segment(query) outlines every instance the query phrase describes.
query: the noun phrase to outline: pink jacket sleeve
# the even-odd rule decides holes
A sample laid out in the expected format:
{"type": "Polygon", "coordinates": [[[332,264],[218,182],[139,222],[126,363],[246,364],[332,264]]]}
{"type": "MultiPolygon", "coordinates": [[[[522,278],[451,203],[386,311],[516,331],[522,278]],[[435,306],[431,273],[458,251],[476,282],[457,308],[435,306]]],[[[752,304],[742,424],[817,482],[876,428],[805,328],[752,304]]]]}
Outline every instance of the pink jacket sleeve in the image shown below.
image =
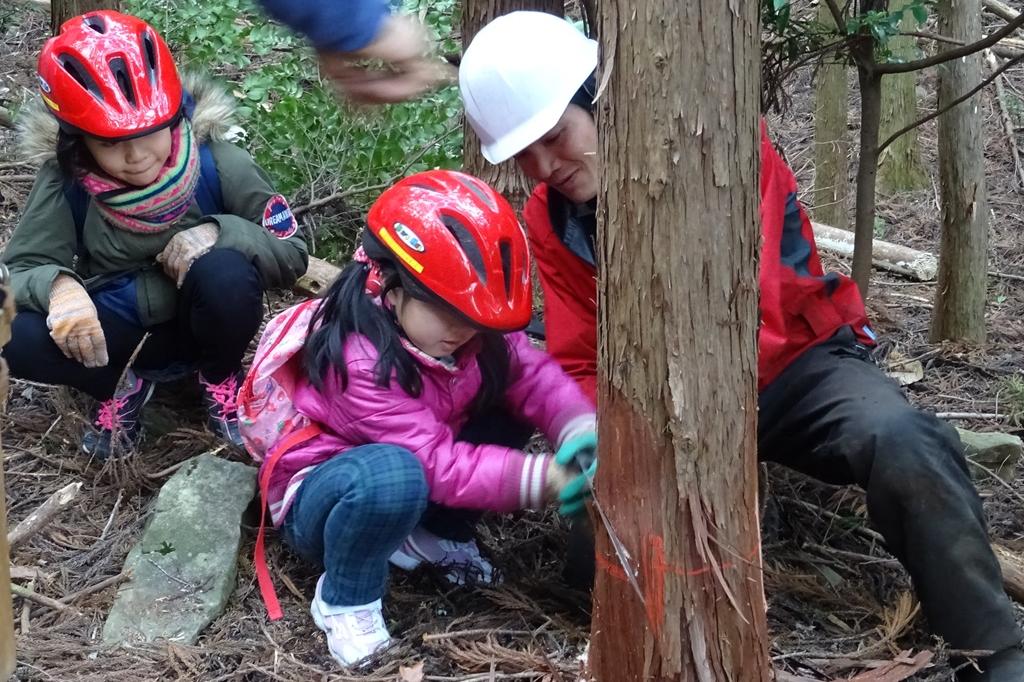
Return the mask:
{"type": "Polygon", "coordinates": [[[594,405],[584,394],[579,384],[570,377],[549,354],[534,347],[524,333],[507,334],[511,357],[508,388],[506,392],[506,405],[517,416],[538,428],[557,449],[568,438],[596,428],[596,415],[594,405]]]}
{"type": "Polygon", "coordinates": [[[456,441],[452,429],[436,418],[432,410],[423,401],[407,394],[393,379],[389,387],[380,387],[374,380],[374,359],[359,359],[348,362],[348,386],[342,391],[339,380],[328,379],[325,394],[340,396],[326,404],[325,426],[353,443],[388,443],[408,449],[422,464],[430,490],[430,500],[447,506],[504,512],[527,508],[540,508],[544,503],[544,486],[548,457],[528,455],[518,450],[492,445],[477,445],[456,441]]]}

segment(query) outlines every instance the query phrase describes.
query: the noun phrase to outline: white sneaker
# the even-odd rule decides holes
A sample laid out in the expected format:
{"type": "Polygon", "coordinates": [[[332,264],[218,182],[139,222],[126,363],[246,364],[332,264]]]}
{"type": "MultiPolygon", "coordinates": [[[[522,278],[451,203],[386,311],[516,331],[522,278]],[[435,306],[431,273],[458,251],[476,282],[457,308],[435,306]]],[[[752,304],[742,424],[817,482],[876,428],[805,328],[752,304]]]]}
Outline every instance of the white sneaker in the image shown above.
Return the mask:
{"type": "Polygon", "coordinates": [[[399,548],[389,558],[390,563],[404,570],[413,570],[424,562],[447,568],[446,579],[454,585],[463,585],[471,581],[484,584],[497,584],[500,580],[491,562],[482,556],[475,539],[464,543],[444,539],[418,526],[399,548]]]}
{"type": "Polygon", "coordinates": [[[337,606],[326,604],[321,597],[321,592],[324,576],[318,579],[315,596],[310,608],[315,624],[325,633],[330,653],[343,666],[352,667],[361,661],[387,647],[391,641],[382,613],[382,603],[380,599],[367,605],[347,606],[337,606]]]}

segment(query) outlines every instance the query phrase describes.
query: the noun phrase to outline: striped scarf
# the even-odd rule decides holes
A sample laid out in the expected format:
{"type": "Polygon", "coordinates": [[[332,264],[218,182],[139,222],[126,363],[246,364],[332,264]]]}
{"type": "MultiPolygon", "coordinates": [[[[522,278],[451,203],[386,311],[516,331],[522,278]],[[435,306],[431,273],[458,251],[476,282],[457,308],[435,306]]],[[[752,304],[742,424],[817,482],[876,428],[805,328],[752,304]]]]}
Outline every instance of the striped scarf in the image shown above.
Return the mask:
{"type": "Polygon", "coordinates": [[[138,187],[126,184],[105,174],[90,172],[80,179],[86,191],[96,200],[96,204],[104,218],[114,227],[136,233],[151,234],[164,231],[187,212],[192,202],[200,173],[200,158],[189,120],[183,119],[171,129],[172,141],[171,152],[160,174],[154,182],[144,187],[138,187]]]}

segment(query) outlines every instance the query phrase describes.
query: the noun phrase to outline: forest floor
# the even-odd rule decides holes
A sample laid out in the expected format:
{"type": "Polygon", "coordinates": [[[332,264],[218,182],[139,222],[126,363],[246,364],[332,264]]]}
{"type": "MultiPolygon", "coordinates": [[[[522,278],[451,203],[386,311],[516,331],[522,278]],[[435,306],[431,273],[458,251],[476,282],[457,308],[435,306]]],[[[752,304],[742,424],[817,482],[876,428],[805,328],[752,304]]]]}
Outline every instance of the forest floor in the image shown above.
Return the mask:
{"type": "MultiPolygon", "coordinates": [[[[285,618],[269,623],[255,583],[252,561],[254,530],[247,528],[238,562],[238,583],[225,612],[193,646],[165,643],[114,649],[100,643],[99,632],[117,588],[111,587],[73,599],[73,612],[15,599],[19,680],[418,680],[577,680],[581,674],[589,630],[589,595],[567,588],[561,579],[566,530],[552,513],[488,518],[481,528],[481,543],[507,578],[501,586],[452,588],[433,572],[395,573],[384,611],[396,643],[366,672],[341,674],[307,612],[318,572],[283,549],[272,533],[267,556],[279,586],[285,618]]],[[[869,534],[863,493],[858,489],[828,486],[772,466],[764,534],[764,560],[772,654],[776,667],[808,680],[846,680],[909,652],[934,651],[933,663],[911,680],[950,680],[942,645],[926,633],[907,575],[869,534]]],[[[31,589],[58,600],[118,575],[129,548],[140,535],[156,492],[178,464],[217,445],[203,430],[196,389],[179,384],[158,389],[155,406],[179,415],[172,431],[148,440],[138,456],[101,467],[76,452],[89,405],[68,391],[14,381],[2,432],[9,523],[14,524],[67,482],[84,484],[77,505],[13,552],[13,565],[37,572],[31,589]]],[[[883,341],[878,354],[883,367],[897,357],[922,359],[925,377],[907,388],[912,403],[937,412],[996,414],[1000,417],[960,420],[957,425],[980,430],[1019,431],[1024,402],[1024,340],[1024,285],[1001,277],[989,278],[988,343],[981,348],[929,344],[927,336],[935,283],[918,283],[875,271],[868,307],[883,341]]],[[[988,189],[991,212],[990,269],[1024,276],[1024,217],[1021,188],[1014,183],[1014,165],[990,90],[978,102],[985,121],[988,189]]],[[[881,199],[879,210],[885,240],[935,252],[939,242],[935,126],[926,124],[921,132],[925,168],[932,169],[931,188],[881,199]]],[[[48,28],[38,12],[25,12],[18,20],[7,19],[0,34],[0,103],[15,102],[33,89],[36,52],[48,28]]],[[[790,83],[791,108],[769,118],[770,128],[806,191],[813,185],[811,70],[804,70],[790,83]]],[[[1024,550],[1024,477],[978,483],[994,539],[1015,550],[1024,550]]],[[[0,244],[6,240],[31,187],[32,168],[18,159],[12,130],[0,126],[0,244]]],[[[1020,110],[1024,88],[1024,66],[1008,71],[1009,88],[1020,110]]],[[[921,110],[933,106],[934,82],[923,79],[921,110]]],[[[829,268],[848,273],[850,262],[825,257],[829,268]]],[[[851,138],[856,138],[856,102],[851,100],[851,138]]],[[[246,462],[243,452],[225,454],[246,462]]]]}

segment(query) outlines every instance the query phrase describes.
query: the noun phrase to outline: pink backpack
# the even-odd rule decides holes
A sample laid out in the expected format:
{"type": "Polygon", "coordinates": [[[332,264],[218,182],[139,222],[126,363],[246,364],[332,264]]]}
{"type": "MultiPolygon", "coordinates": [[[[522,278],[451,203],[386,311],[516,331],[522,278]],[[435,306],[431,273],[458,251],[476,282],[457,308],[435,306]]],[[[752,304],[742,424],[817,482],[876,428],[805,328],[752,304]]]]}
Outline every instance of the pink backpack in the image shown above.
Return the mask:
{"type": "Polygon", "coordinates": [[[311,423],[309,419],[296,410],[290,397],[302,372],[300,355],[306,339],[309,323],[319,304],[319,300],[310,300],[292,307],[275,316],[268,324],[257,347],[251,367],[239,392],[238,407],[239,429],[246,448],[255,461],[262,462],[268,457],[268,451],[286,435],[311,423]]]}
{"type": "Polygon", "coordinates": [[[273,318],[267,326],[257,348],[251,368],[239,393],[238,410],[240,431],[247,450],[255,461],[263,463],[259,476],[260,493],[262,497],[261,518],[254,551],[255,572],[270,620],[278,620],[283,616],[266,562],[264,548],[264,528],[269,484],[273,470],[281,456],[296,446],[322,433],[319,425],[297,411],[292,402],[292,392],[302,375],[301,355],[310,321],[321,301],[311,300],[290,308],[273,318]]]}

